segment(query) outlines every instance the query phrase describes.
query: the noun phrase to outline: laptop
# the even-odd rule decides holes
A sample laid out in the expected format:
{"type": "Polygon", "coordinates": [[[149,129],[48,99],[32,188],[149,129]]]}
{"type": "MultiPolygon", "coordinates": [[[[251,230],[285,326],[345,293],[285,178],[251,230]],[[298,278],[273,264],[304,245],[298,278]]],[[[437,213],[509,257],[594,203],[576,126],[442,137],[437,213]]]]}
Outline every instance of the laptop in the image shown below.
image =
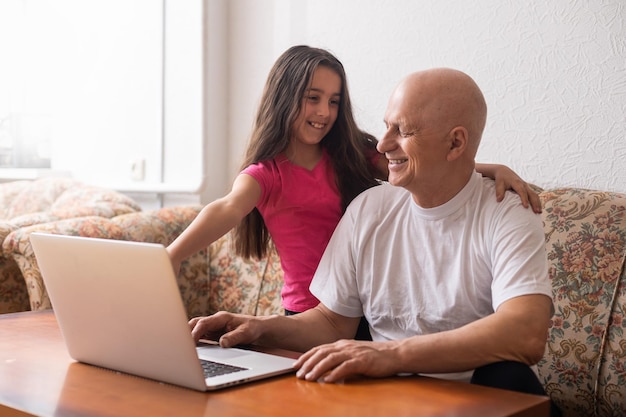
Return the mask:
{"type": "Polygon", "coordinates": [[[241,348],[222,348],[214,343],[195,343],[192,337],[186,313],[169,257],[164,246],[159,244],[36,233],[31,233],[30,239],[49,297],[70,356],[77,361],[125,373],[202,391],[213,390],[291,372],[294,359],[241,348]]]}

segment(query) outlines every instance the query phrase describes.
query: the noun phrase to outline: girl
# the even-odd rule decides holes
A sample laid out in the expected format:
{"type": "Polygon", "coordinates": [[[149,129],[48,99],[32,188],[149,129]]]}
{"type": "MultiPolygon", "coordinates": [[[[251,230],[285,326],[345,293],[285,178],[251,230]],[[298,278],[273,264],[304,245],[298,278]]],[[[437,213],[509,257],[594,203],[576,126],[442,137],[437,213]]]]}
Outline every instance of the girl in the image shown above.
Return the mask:
{"type": "MultiPolygon", "coordinates": [[[[231,192],[207,205],[190,225],[167,249],[176,272],[182,260],[212,243],[235,227],[235,251],[245,257],[262,257],[266,252],[271,238],[279,254],[284,275],[282,294],[283,305],[287,314],[301,312],[316,306],[319,301],[310,294],[308,288],[322,254],[343,212],[352,199],[361,192],[387,178],[387,159],[376,151],[376,139],[358,128],[354,119],[343,66],[337,58],[327,51],[306,46],[294,46],[278,58],[267,79],[241,173],[235,178],[231,192]]],[[[513,187],[527,207],[529,200],[536,210],[541,210],[538,198],[516,174],[505,166],[477,164],[477,170],[497,180],[502,196],[506,187],[513,187]]]]}

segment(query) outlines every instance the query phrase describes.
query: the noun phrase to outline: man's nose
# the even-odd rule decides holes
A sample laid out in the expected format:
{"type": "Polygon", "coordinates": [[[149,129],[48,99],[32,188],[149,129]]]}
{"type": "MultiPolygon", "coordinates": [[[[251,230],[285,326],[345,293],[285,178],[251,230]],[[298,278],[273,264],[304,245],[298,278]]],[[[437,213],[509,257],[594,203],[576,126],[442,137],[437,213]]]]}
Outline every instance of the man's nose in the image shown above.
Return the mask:
{"type": "Polygon", "coordinates": [[[379,140],[377,144],[377,149],[379,153],[384,153],[388,151],[392,148],[391,143],[392,142],[391,138],[390,129],[387,129],[387,130],[379,140]]]}

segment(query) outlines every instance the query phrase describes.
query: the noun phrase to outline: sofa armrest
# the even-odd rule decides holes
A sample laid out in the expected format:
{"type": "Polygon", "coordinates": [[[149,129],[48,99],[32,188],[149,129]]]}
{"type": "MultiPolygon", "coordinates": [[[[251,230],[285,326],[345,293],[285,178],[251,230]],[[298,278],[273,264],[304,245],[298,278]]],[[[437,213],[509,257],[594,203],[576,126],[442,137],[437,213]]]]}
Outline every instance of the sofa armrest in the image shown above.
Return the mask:
{"type": "Polygon", "coordinates": [[[49,300],[30,241],[30,234],[36,232],[77,236],[84,236],[115,239],[124,239],[126,235],[123,229],[119,228],[108,219],[96,216],[76,218],[34,225],[17,229],[9,234],[3,242],[3,252],[7,258],[11,256],[20,269],[27,288],[31,311],[51,308],[49,300]]]}
{"type": "MultiPolygon", "coordinates": [[[[158,243],[167,245],[177,237],[191,222],[200,210],[200,207],[192,206],[186,207],[169,207],[151,211],[130,213],[111,218],[92,216],[55,221],[21,228],[10,233],[3,243],[3,252],[14,259],[20,269],[25,280],[32,310],[40,310],[52,308],[30,242],[30,234],[36,232],[88,237],[158,243]]],[[[208,314],[208,269],[207,250],[199,252],[182,263],[178,281],[184,303],[190,316],[195,315],[208,314]]]]}
{"type": "MultiPolygon", "coordinates": [[[[0,220],[0,242],[3,242],[8,235],[12,232],[20,228],[16,226],[5,220],[0,220]]],[[[0,247],[0,258],[6,257],[5,256],[2,247],[0,247]]]]}
{"type": "Polygon", "coordinates": [[[565,415],[623,415],[626,400],[626,390],[624,386],[624,364],[626,360],[626,345],[624,338],[626,322],[623,318],[626,307],[625,261],[626,251],[626,194],[577,188],[561,188],[542,191],[540,195],[543,205],[542,219],[544,226],[550,280],[552,285],[555,313],[552,318],[544,357],[538,364],[539,377],[547,392],[565,415]]]}
{"type": "Polygon", "coordinates": [[[141,212],[130,213],[117,216],[111,219],[113,223],[123,229],[126,235],[125,240],[155,243],[159,243],[165,246],[169,245],[172,241],[182,233],[195,218],[201,210],[201,206],[176,206],[141,212]]]}

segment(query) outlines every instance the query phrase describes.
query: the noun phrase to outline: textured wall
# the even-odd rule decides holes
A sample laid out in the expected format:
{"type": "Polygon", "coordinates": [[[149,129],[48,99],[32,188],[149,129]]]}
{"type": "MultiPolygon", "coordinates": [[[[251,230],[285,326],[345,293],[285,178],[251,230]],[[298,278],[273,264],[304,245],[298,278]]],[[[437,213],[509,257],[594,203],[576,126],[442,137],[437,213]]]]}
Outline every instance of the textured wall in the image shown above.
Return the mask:
{"type": "MultiPolygon", "coordinates": [[[[377,136],[383,132],[382,119],[390,92],[401,77],[412,71],[437,66],[448,66],[460,69],[474,77],[484,91],[489,107],[489,119],[478,160],[508,164],[526,179],[542,186],[577,186],[626,192],[626,0],[341,0],[302,0],[297,6],[276,0],[274,4],[275,16],[284,16],[286,9],[292,19],[276,18],[274,23],[288,28],[268,35],[275,49],[275,57],[291,44],[304,43],[331,49],[345,64],[359,122],[377,136]]],[[[267,73],[256,75],[261,85],[267,73]]]]}

